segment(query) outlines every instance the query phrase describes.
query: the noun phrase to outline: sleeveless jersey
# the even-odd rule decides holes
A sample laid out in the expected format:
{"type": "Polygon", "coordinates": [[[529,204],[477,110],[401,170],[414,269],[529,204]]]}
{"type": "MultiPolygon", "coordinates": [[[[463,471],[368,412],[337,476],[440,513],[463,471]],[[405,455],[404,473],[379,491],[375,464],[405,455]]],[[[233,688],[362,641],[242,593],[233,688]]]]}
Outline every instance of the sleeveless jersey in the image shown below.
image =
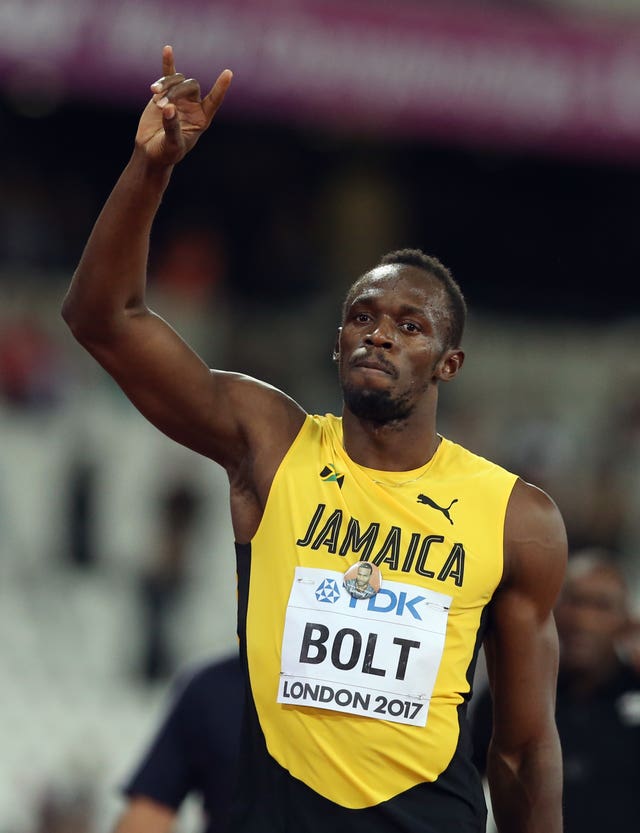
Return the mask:
{"type": "Polygon", "coordinates": [[[443,833],[484,830],[486,810],[479,777],[471,763],[465,714],[474,668],[483,633],[484,612],[502,576],[504,518],[516,476],[443,437],[430,462],[415,471],[392,472],[372,470],[354,463],[344,451],[341,418],[309,415],[274,477],[260,526],[250,544],[238,545],[239,633],[249,692],[234,831],[265,833],[272,831],[401,831],[443,833]],[[376,592],[350,595],[343,574],[363,561],[370,565],[376,592]]]}

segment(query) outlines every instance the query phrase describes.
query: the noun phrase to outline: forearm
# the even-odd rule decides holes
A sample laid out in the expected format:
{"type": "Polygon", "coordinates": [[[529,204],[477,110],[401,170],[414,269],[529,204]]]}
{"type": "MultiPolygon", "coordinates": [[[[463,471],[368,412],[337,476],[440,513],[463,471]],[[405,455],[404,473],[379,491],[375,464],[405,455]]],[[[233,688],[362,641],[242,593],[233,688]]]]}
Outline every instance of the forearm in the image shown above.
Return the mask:
{"type": "Polygon", "coordinates": [[[489,749],[487,764],[487,773],[490,789],[493,813],[499,833],[562,833],[562,766],[560,745],[556,732],[551,732],[549,739],[518,756],[505,756],[492,745],[489,749]]]}
{"type": "Polygon", "coordinates": [[[88,330],[91,337],[98,339],[117,325],[118,317],[144,303],[147,265],[151,227],[171,175],[172,166],[150,165],[142,152],[136,149],[104,206],[92,230],[64,301],[62,315],[78,338],[88,330]]]}
{"type": "Polygon", "coordinates": [[[153,800],[142,797],[134,797],[119,819],[113,833],[169,833],[173,830],[176,817],[176,811],[168,806],[160,804],[153,800]]]}

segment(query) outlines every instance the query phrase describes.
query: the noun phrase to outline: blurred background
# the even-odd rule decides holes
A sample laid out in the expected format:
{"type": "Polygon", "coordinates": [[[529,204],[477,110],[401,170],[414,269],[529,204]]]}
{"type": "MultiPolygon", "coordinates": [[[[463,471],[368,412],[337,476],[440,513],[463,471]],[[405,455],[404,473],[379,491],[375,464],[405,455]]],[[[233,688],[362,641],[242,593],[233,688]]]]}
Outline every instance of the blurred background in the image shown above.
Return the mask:
{"type": "MultiPolygon", "coordinates": [[[[563,511],[572,547],[602,546],[614,551],[632,573],[636,601],[640,596],[640,381],[638,265],[640,254],[640,1],[629,0],[187,0],[175,5],[165,0],[0,0],[0,797],[0,833],[108,833],[120,805],[118,789],[151,733],[174,673],[191,662],[222,655],[235,648],[235,570],[225,477],[213,465],[178,447],[150,427],[69,335],[59,315],[61,300],[98,211],[130,154],[139,114],[159,73],[162,44],[173,43],[179,69],[208,87],[227,65],[236,77],[213,128],[176,171],[155,225],[150,260],[150,301],[211,365],[251,373],[287,390],[310,412],[341,408],[331,354],[342,298],[349,283],[393,247],[418,246],[442,259],[460,281],[470,306],[465,373],[443,392],[440,431],[548,490],[563,511]]],[[[180,829],[192,830],[188,806],[180,829]]]]}

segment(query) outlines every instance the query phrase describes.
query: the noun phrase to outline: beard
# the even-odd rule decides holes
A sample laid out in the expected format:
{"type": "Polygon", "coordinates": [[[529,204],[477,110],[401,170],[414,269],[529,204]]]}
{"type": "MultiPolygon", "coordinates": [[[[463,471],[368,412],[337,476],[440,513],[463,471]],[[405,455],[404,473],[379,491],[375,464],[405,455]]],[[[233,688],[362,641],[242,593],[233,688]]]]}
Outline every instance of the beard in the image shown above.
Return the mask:
{"type": "Polygon", "coordinates": [[[365,389],[348,386],[343,386],[343,395],[345,403],[351,412],[358,418],[380,425],[403,421],[409,416],[413,409],[414,405],[410,403],[408,395],[400,395],[393,398],[388,391],[371,389],[365,389]]]}

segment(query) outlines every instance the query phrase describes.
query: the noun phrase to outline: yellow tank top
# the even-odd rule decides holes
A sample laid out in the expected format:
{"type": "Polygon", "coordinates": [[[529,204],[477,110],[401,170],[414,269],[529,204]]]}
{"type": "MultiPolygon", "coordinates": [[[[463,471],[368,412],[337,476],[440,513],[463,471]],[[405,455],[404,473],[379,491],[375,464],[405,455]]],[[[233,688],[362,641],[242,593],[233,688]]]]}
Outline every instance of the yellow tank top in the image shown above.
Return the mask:
{"type": "Polygon", "coordinates": [[[507,504],[516,476],[443,437],[431,461],[416,471],[392,472],[372,470],[353,463],[344,450],[341,418],[309,415],[275,475],[259,529],[252,540],[246,623],[247,656],[251,689],[268,752],[278,764],[317,793],[345,808],[364,808],[383,802],[421,783],[435,781],[449,766],[459,741],[459,708],[470,692],[470,670],[478,644],[481,615],[499,583],[503,568],[503,530],[507,504]],[[361,561],[378,569],[381,582],[374,596],[353,598],[344,586],[343,573],[361,561]]]}

